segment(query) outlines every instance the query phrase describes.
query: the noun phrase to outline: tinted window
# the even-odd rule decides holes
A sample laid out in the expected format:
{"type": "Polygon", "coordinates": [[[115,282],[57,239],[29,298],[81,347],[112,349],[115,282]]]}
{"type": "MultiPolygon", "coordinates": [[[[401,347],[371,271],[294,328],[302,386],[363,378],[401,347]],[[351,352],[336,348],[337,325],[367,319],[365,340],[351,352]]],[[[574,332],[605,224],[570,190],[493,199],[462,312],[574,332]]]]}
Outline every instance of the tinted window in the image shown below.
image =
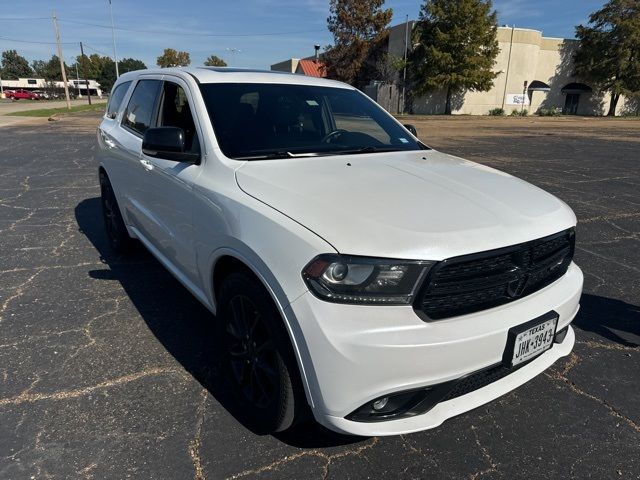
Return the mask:
{"type": "Polygon", "coordinates": [[[136,132],[143,134],[150,127],[153,117],[160,84],[160,80],[140,80],[137,84],[125,111],[122,121],[123,125],[136,132]]]}
{"type": "Polygon", "coordinates": [[[114,118],[119,110],[125,95],[132,81],[127,81],[129,82],[124,82],[116,86],[109,98],[107,109],[107,116],[114,118]]]}
{"type": "Polygon", "coordinates": [[[181,128],[185,135],[185,150],[192,153],[199,153],[199,145],[192,113],[190,107],[186,94],[182,87],[172,82],[164,82],[163,89],[162,102],[159,111],[157,126],[168,126],[181,128]]]}
{"type": "Polygon", "coordinates": [[[356,90],[340,88],[282,84],[214,83],[200,86],[220,147],[227,157],[242,159],[256,159],[290,157],[299,154],[326,155],[344,153],[366,153],[378,151],[416,150],[423,148],[407,131],[371,100],[356,90]]]}

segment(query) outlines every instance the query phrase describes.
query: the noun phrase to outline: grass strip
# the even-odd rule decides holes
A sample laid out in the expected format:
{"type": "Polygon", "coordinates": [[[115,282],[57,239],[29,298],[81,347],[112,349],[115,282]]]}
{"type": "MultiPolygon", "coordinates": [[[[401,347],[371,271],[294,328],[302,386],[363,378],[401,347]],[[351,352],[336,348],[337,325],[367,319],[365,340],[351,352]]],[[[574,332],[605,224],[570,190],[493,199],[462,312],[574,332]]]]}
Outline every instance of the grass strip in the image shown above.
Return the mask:
{"type": "Polygon", "coordinates": [[[96,103],[91,105],[82,105],[72,106],[70,110],[65,107],[55,108],[49,108],[29,110],[8,113],[4,115],[13,116],[36,117],[47,117],[63,115],[72,113],[92,111],[103,111],[105,108],[105,103],[96,103]]]}

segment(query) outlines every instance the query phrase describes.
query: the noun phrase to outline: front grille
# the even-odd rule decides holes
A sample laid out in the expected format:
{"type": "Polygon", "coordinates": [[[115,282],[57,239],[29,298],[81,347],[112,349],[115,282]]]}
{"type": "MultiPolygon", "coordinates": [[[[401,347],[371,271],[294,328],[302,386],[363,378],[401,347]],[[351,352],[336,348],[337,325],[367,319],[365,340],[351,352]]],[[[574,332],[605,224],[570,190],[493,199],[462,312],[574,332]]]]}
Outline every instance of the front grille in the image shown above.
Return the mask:
{"type": "Polygon", "coordinates": [[[501,249],[453,258],[440,262],[434,266],[416,298],[415,309],[425,314],[429,319],[436,320],[483,310],[504,304],[526,296],[545,287],[565,274],[573,258],[575,241],[574,228],[537,240],[501,249]]]}

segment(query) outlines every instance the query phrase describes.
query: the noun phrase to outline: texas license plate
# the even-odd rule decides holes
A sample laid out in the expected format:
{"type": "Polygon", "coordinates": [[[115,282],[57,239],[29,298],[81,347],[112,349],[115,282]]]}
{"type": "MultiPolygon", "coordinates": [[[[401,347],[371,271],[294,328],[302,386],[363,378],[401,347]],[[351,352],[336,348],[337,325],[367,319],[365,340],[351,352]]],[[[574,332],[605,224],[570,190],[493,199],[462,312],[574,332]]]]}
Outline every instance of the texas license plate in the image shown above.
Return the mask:
{"type": "Polygon", "coordinates": [[[531,321],[513,328],[509,330],[507,345],[503,359],[508,366],[515,366],[534,358],[552,347],[557,326],[558,320],[558,314],[555,312],[550,312],[531,321]]]}

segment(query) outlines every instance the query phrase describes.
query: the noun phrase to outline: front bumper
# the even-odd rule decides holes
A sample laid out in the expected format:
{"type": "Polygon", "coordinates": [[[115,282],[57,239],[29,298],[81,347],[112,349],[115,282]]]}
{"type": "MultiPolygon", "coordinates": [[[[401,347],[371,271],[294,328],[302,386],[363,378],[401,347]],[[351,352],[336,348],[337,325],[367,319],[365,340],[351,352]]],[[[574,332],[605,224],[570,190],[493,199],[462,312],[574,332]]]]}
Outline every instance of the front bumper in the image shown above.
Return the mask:
{"type": "Polygon", "coordinates": [[[561,357],[569,354],[576,340],[571,327],[564,340],[528,364],[506,377],[468,394],[440,403],[424,414],[374,423],[352,421],[344,418],[365,403],[387,394],[438,384],[459,378],[500,362],[505,348],[508,329],[553,310],[559,314],[558,331],[570,323],[578,311],[583,279],[582,272],[574,263],[563,277],[540,291],[506,305],[467,315],[431,322],[423,322],[410,307],[345,305],[325,302],[307,292],[290,304],[285,313],[298,328],[294,329],[310,401],[316,419],[330,429],[355,435],[389,435],[412,432],[438,426],[445,420],[497,398],[536,376],[561,357]]]}

